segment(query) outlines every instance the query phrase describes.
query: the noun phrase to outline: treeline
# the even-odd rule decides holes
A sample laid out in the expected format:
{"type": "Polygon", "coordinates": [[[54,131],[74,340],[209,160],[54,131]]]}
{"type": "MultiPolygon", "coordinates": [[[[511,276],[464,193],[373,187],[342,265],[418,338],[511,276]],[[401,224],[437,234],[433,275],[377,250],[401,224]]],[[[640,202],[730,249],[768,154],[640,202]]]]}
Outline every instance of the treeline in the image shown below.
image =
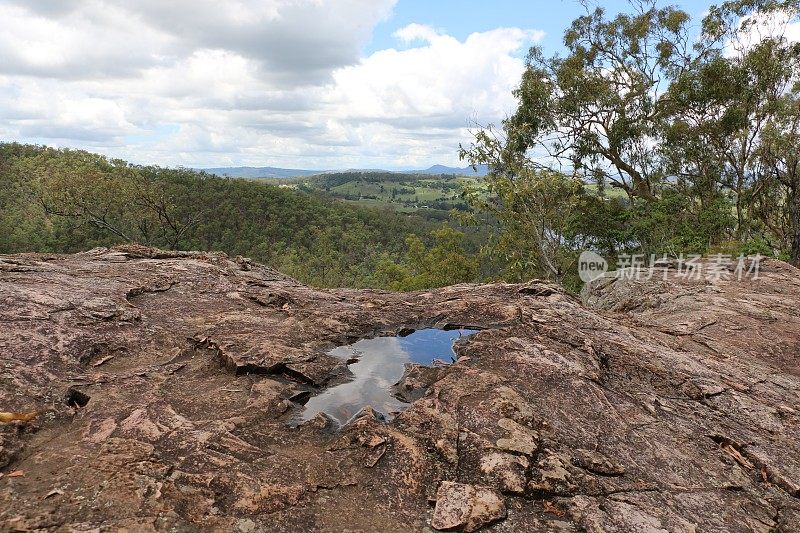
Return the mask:
{"type": "Polygon", "coordinates": [[[300,181],[311,183],[316,188],[330,188],[337,187],[352,182],[378,183],[387,182],[404,182],[415,181],[421,177],[411,174],[378,171],[348,171],[344,172],[332,172],[304,178],[300,181]]]}
{"type": "MultiPolygon", "coordinates": [[[[386,277],[386,264],[405,264],[410,244],[435,247],[436,237],[429,233],[442,225],[413,216],[349,205],[255,181],[222,178],[191,170],[134,165],[82,151],[8,143],[0,145],[0,254],[34,251],[75,252],[93,247],[132,242],[169,249],[220,250],[232,255],[242,255],[273,266],[305,282],[319,286],[390,287],[397,277],[386,277]]],[[[456,252],[467,254],[460,241],[456,252]]],[[[446,280],[454,283],[464,279],[460,277],[446,280]]],[[[462,242],[464,235],[454,232],[462,242]]],[[[430,262],[423,267],[436,268],[430,262]]]]}

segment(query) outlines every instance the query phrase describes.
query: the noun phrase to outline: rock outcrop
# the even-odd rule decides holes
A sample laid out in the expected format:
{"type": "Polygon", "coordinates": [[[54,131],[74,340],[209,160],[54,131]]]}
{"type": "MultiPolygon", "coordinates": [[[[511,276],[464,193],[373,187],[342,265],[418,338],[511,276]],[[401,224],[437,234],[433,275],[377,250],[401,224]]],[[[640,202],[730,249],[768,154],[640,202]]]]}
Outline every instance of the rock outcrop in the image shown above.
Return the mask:
{"type": "Polygon", "coordinates": [[[364,290],[315,290],[248,260],[220,255],[124,247],[64,256],[31,255],[0,256],[0,412],[0,483],[0,530],[64,530],[387,531],[474,530],[517,531],[799,531],[800,501],[800,271],[777,261],[764,261],[758,280],[687,281],[673,276],[643,281],[598,279],[585,294],[587,306],[547,283],[463,285],[409,294],[364,290]],[[325,351],[360,338],[431,326],[464,326],[482,330],[458,348],[458,362],[429,371],[412,367],[398,389],[411,406],[387,424],[368,408],[342,429],[321,415],[296,428],[288,424],[302,407],[297,400],[348,378],[347,365],[325,351]]]}

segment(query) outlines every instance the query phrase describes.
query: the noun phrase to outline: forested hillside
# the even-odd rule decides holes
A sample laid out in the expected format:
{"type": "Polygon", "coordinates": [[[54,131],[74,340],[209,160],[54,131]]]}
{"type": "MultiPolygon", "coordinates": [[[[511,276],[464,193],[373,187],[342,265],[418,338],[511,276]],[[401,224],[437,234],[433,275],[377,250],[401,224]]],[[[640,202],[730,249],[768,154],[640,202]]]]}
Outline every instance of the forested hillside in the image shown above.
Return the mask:
{"type": "MultiPolygon", "coordinates": [[[[397,263],[404,263],[409,248],[448,245],[456,256],[464,253],[462,233],[421,218],[344,204],[318,196],[254,181],[221,178],[190,170],[137,166],[83,151],[60,150],[21,144],[0,144],[0,253],[35,251],[71,252],[132,241],[168,249],[219,250],[267,263],[308,283],[323,286],[389,286],[381,265],[396,274],[397,263]],[[440,238],[430,235],[436,229],[440,238]]],[[[434,281],[417,281],[417,286],[462,281],[466,276],[457,272],[454,279],[437,273],[434,281]]],[[[424,274],[423,270],[410,269],[405,275],[424,274]]],[[[437,265],[417,266],[437,270],[437,265]]],[[[475,278],[474,269],[466,277],[475,278]]]]}

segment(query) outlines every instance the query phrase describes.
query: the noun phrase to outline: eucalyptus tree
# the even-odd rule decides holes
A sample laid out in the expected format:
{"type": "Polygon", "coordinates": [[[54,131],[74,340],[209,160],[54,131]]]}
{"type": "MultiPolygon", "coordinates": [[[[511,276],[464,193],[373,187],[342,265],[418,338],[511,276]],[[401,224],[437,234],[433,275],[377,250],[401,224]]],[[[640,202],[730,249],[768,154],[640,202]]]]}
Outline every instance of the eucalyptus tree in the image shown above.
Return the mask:
{"type": "Polygon", "coordinates": [[[625,218],[618,201],[603,202],[587,192],[587,183],[594,180],[601,191],[607,184],[623,191],[629,208],[637,204],[657,202],[666,179],[661,134],[669,109],[663,99],[668,83],[690,63],[691,40],[688,29],[689,15],[675,7],[658,8],[653,1],[632,1],[633,13],[607,18],[604,9],[597,8],[576,19],[563,36],[567,55],[546,58],[538,46],[530,50],[519,87],[514,92],[518,104],[516,112],[504,121],[501,129],[490,127],[479,129],[471,146],[461,148],[461,156],[474,164],[488,164],[492,170],[485,180],[489,198],[467,191],[466,197],[479,213],[487,214],[499,223],[500,230],[488,250],[505,257],[511,277],[538,275],[561,281],[574,259],[577,245],[601,241],[613,251],[617,244],[607,242],[612,234],[587,217],[625,218]]]}
{"type": "Polygon", "coordinates": [[[688,29],[689,15],[674,7],[657,8],[654,1],[632,1],[633,12],[607,19],[603,8],[598,8],[575,20],[563,36],[568,55],[545,58],[540,48],[532,48],[528,56],[527,67],[516,93],[519,105],[515,114],[506,121],[505,127],[511,150],[542,156],[577,176],[622,189],[632,201],[656,199],[665,176],[660,147],[660,127],[667,111],[663,96],[668,84],[690,61],[691,43],[688,29]]]}
{"type": "Polygon", "coordinates": [[[26,179],[37,186],[39,200],[47,215],[74,221],[76,227],[85,226],[103,233],[107,233],[124,242],[142,241],[131,216],[132,209],[131,200],[133,196],[132,179],[137,170],[123,161],[109,159],[100,155],[78,150],[60,150],[43,150],[34,157],[26,158],[21,164],[21,172],[26,175],[26,179]]]}
{"type": "MultiPolygon", "coordinates": [[[[521,254],[526,238],[533,243],[548,230],[547,210],[557,205],[564,216],[576,222],[570,231],[583,242],[606,242],[609,247],[645,250],[662,245],[677,253],[681,247],[703,252],[733,236],[732,245],[743,250],[763,241],[776,251],[790,249],[793,262],[800,263],[800,220],[796,160],[799,151],[797,107],[800,66],[800,46],[788,37],[789,24],[798,22],[800,0],[733,0],[711,7],[701,23],[699,37],[687,14],[674,7],[659,7],[654,0],[632,0],[632,10],[609,19],[600,7],[576,19],[564,34],[565,55],[546,58],[540,48],[531,48],[519,87],[515,91],[518,108],[500,127],[479,129],[473,143],[460,154],[473,163],[488,163],[492,170],[486,180],[490,199],[467,195],[475,207],[499,220],[504,232],[526,231],[516,241],[521,254]],[[596,181],[601,195],[605,184],[623,190],[628,202],[610,209],[585,200],[586,194],[564,194],[564,188],[547,188],[553,170],[582,182],[596,181]],[[611,233],[580,218],[606,216],[611,233]]],[[[570,255],[557,246],[529,246],[529,258],[538,247],[540,268],[546,275],[558,270],[558,256],[570,255]]],[[[556,239],[562,248],[575,245],[576,239],[556,239]]]]}
{"type": "Polygon", "coordinates": [[[784,95],[778,100],[774,114],[764,128],[758,154],[759,180],[760,192],[755,197],[759,217],[789,251],[790,262],[794,265],[800,267],[800,91],[796,89],[784,95]]]}
{"type": "Polygon", "coordinates": [[[71,227],[88,229],[99,237],[105,233],[118,241],[139,243],[177,249],[190,230],[209,212],[197,201],[198,183],[204,177],[186,169],[165,169],[132,165],[126,162],[79,150],[44,150],[34,157],[26,158],[20,165],[28,180],[36,185],[38,199],[47,215],[69,221],[71,227]]]}
{"type": "Polygon", "coordinates": [[[695,48],[697,52],[689,66],[681,71],[669,88],[667,101],[673,114],[665,131],[669,168],[680,180],[688,182],[702,199],[729,193],[735,202],[737,221],[736,238],[746,240],[762,227],[777,229],[770,217],[758,216],[774,211],[769,204],[779,200],[771,186],[775,182],[765,175],[763,162],[765,134],[768,130],[774,145],[779,126],[790,124],[778,116],[785,111],[784,98],[798,81],[800,70],[800,47],[787,38],[788,25],[798,18],[798,2],[778,0],[736,0],[712,7],[702,23],[701,37],[695,48]]]}

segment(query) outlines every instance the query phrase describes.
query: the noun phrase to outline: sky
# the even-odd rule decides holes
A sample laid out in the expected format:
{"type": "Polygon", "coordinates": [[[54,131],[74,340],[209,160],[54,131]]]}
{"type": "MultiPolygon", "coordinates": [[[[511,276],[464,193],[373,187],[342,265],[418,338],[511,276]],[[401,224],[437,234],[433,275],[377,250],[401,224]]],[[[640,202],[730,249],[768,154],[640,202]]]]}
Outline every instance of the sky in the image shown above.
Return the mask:
{"type": "MultiPolygon", "coordinates": [[[[459,165],[458,143],[469,143],[474,125],[497,124],[514,111],[513,90],[519,82],[528,48],[536,43],[549,54],[560,51],[563,32],[572,20],[585,12],[578,0],[0,0],[0,141],[14,141],[84,149],[137,163],[195,167],[258,166],[311,169],[379,168],[390,169],[425,168],[433,164],[459,165]]],[[[704,0],[674,1],[698,21],[712,2],[704,0]]],[[[598,2],[610,15],[627,9],[625,0],[598,2]]]]}

